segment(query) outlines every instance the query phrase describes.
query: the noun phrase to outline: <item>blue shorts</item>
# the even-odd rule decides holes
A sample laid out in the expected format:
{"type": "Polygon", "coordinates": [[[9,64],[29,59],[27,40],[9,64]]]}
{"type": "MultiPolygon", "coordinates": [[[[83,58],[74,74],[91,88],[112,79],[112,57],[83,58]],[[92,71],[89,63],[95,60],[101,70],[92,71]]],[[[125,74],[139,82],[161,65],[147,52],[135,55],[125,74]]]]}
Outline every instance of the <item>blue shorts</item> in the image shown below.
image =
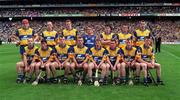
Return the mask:
{"type": "Polygon", "coordinates": [[[25,47],[27,46],[24,45],[20,45],[20,54],[23,55],[25,51],[25,47]]]}

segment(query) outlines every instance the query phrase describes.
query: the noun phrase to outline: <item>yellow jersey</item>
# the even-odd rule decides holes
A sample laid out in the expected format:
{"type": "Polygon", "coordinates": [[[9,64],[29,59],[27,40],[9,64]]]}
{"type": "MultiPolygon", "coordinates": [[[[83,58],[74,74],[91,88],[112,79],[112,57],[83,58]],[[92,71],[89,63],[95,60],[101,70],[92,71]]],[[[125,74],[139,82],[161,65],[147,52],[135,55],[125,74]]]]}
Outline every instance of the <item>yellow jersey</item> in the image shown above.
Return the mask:
{"type": "Polygon", "coordinates": [[[119,32],[118,37],[119,48],[122,48],[126,46],[126,40],[129,39],[133,40],[133,37],[131,33],[123,34],[124,33],[120,33],[119,32]]]}
{"type": "Polygon", "coordinates": [[[90,50],[90,56],[91,54],[94,60],[94,62],[95,60],[97,64],[98,62],[98,64],[102,61],[103,57],[103,56],[107,54],[107,50],[103,48],[98,49],[98,50],[94,48],[96,47],[92,47],[90,50]]]}
{"type": "Polygon", "coordinates": [[[38,48],[39,47],[35,46],[31,49],[27,48],[29,47],[27,45],[24,50],[25,50],[24,53],[26,56],[28,61],[32,61],[34,57],[35,53],[35,52],[38,48]]]}
{"type": "MultiPolygon", "coordinates": [[[[101,38],[104,40],[111,40],[113,37],[114,33],[107,34],[104,32],[101,34],[101,38]]],[[[110,46],[108,44],[104,44],[103,47],[106,48],[110,46]]]]}
{"type": "Polygon", "coordinates": [[[38,56],[39,60],[44,61],[42,62],[46,62],[50,59],[51,60],[55,57],[53,56],[54,50],[53,52],[52,48],[49,47],[45,50],[43,50],[40,48],[36,50],[36,55],[38,56]]]}
{"type": "Polygon", "coordinates": [[[66,45],[63,47],[62,47],[58,45],[55,46],[55,51],[57,54],[57,56],[59,60],[61,63],[65,61],[68,57],[68,52],[69,54],[72,50],[70,46],[66,45]]]}
{"type": "Polygon", "coordinates": [[[87,47],[85,46],[82,48],[77,47],[79,46],[74,46],[74,48],[73,52],[75,53],[75,57],[78,63],[82,63],[86,58],[86,54],[90,53],[89,52],[87,47]]]}
{"type": "Polygon", "coordinates": [[[76,44],[77,30],[75,29],[70,30],[64,29],[63,32],[63,36],[65,37],[65,41],[66,45],[72,46],[76,45],[76,44]]]}
{"type": "Polygon", "coordinates": [[[136,46],[139,46],[144,44],[144,41],[145,37],[150,37],[150,30],[146,29],[147,30],[142,31],[139,29],[135,30],[135,31],[134,35],[136,39],[136,46]]]}
{"type": "Polygon", "coordinates": [[[127,62],[135,60],[139,58],[139,55],[137,53],[137,49],[134,47],[132,47],[129,51],[126,46],[121,49],[121,53],[123,57],[123,59],[127,62]]]}
{"type": "Polygon", "coordinates": [[[58,35],[56,31],[44,31],[42,35],[42,37],[46,40],[48,45],[51,46],[55,46],[56,44],[56,39],[58,39],[58,35]]]}
{"type": "Polygon", "coordinates": [[[35,31],[31,28],[29,28],[26,30],[22,28],[21,28],[16,31],[16,35],[19,39],[20,41],[20,45],[27,45],[28,44],[27,41],[29,38],[33,38],[35,33],[35,31]]]}
{"type": "Polygon", "coordinates": [[[144,46],[146,45],[142,45],[138,48],[139,50],[137,51],[139,51],[141,55],[141,59],[145,60],[143,61],[148,61],[149,62],[154,59],[155,59],[154,52],[153,53],[153,48],[151,46],[147,47],[144,46]]]}
{"type": "Polygon", "coordinates": [[[107,53],[109,58],[112,64],[113,62],[115,64],[116,61],[119,54],[120,55],[121,54],[120,49],[121,48],[116,47],[113,51],[109,46],[107,49],[107,53]]]}

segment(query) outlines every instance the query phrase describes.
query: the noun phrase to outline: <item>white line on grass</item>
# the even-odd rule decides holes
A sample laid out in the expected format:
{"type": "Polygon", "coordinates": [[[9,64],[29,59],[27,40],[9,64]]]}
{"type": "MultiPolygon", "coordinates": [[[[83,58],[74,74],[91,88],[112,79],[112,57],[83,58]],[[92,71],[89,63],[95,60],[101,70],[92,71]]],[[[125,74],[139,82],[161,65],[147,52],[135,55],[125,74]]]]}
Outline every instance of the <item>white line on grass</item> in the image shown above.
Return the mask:
{"type": "Polygon", "coordinates": [[[180,57],[179,57],[168,51],[164,50],[161,50],[164,52],[170,55],[171,56],[175,57],[176,59],[180,60],[180,57]]]}

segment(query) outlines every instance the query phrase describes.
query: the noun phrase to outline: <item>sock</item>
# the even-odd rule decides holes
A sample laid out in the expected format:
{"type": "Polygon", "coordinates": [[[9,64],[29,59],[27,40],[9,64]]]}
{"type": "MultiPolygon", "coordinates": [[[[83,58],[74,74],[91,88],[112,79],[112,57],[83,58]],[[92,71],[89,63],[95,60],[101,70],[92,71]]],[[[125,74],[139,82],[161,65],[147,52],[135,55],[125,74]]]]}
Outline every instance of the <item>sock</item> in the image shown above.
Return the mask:
{"type": "Polygon", "coordinates": [[[158,78],[157,76],[157,82],[161,81],[159,76],[158,78]]]}
{"type": "Polygon", "coordinates": [[[18,79],[19,77],[22,81],[24,77],[24,74],[22,73],[18,73],[18,79]]]}
{"type": "Polygon", "coordinates": [[[121,79],[119,80],[123,81],[127,78],[124,76],[123,76],[119,78],[121,79]]]}
{"type": "Polygon", "coordinates": [[[144,78],[144,83],[147,83],[147,77],[144,78]]]}
{"type": "Polygon", "coordinates": [[[136,80],[140,80],[140,76],[136,76],[136,80]]]}

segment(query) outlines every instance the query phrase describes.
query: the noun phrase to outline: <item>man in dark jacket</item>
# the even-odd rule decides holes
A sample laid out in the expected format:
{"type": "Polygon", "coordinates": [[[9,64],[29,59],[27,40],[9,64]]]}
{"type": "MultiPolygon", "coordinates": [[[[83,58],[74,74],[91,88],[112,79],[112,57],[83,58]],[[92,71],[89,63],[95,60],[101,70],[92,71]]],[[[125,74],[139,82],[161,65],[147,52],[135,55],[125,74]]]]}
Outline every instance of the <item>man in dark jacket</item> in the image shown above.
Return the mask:
{"type": "Polygon", "coordinates": [[[155,39],[155,50],[156,54],[158,51],[160,53],[161,42],[161,38],[158,34],[155,39]]]}

